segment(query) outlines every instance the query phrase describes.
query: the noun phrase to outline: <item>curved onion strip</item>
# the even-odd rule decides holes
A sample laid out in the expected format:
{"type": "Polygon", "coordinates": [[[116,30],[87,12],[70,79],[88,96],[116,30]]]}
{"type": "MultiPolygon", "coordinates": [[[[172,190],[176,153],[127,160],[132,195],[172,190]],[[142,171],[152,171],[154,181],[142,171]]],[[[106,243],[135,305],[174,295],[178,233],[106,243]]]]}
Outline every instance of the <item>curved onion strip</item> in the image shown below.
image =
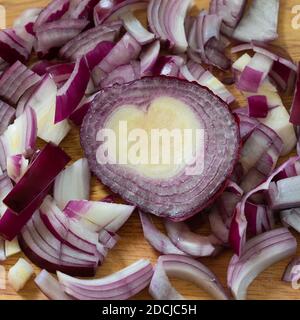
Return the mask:
{"type": "Polygon", "coordinates": [[[215,254],[217,250],[217,246],[221,243],[213,236],[205,237],[206,236],[201,236],[195,233],[190,231],[188,227],[185,223],[179,223],[173,222],[166,220],[165,225],[168,235],[174,245],[184,252],[194,257],[202,257],[211,256],[215,254]]]}
{"type": "Polygon", "coordinates": [[[56,177],[54,185],[54,198],[59,208],[63,210],[70,200],[88,200],[90,192],[90,182],[91,176],[87,161],[86,159],[80,159],[70,166],[63,171],[56,177]]]}
{"type": "Polygon", "coordinates": [[[72,298],[66,294],[65,294],[58,281],[51,275],[45,270],[43,270],[35,277],[34,281],[37,286],[43,293],[43,294],[51,300],[60,300],[58,301],[67,300],[72,300],[72,298]]]}
{"type": "Polygon", "coordinates": [[[290,122],[297,126],[300,126],[300,64],[299,62],[298,69],[298,76],[296,85],[296,89],[294,95],[292,107],[291,112],[290,122]]]}
{"type": "Polygon", "coordinates": [[[94,7],[98,4],[99,0],[73,0],[70,5],[70,7],[67,13],[66,14],[70,17],[76,19],[87,19],[92,20],[93,18],[93,13],[94,7]]]}
{"type": "Polygon", "coordinates": [[[142,45],[148,44],[154,40],[155,36],[154,34],[145,29],[138,19],[131,13],[133,12],[127,12],[121,16],[121,19],[126,30],[142,45]]]}
{"type": "Polygon", "coordinates": [[[282,228],[264,233],[248,241],[245,246],[243,254],[238,259],[238,256],[233,256],[229,265],[228,272],[228,279],[227,277],[228,284],[234,296],[238,300],[242,300],[246,299],[247,291],[248,287],[255,278],[263,271],[272,265],[296,253],[297,245],[296,240],[287,229],[282,228]]]}
{"type": "Polygon", "coordinates": [[[86,58],[82,57],[76,61],[75,67],[68,81],[58,90],[56,98],[56,104],[55,123],[59,123],[69,117],[79,104],[83,97],[89,81],[90,77],[90,73],[86,58]]]}
{"type": "Polygon", "coordinates": [[[300,209],[298,208],[294,208],[296,209],[283,210],[285,211],[280,212],[280,218],[283,225],[289,228],[290,227],[291,227],[300,233],[300,209]]]}
{"type": "Polygon", "coordinates": [[[178,248],[171,242],[169,238],[157,229],[151,220],[151,217],[147,214],[140,211],[139,214],[142,225],[144,236],[154,249],[163,254],[169,254],[186,255],[186,253],[185,253],[178,248]]]}
{"type": "Polygon", "coordinates": [[[121,15],[129,11],[142,10],[147,8],[149,0],[100,0],[98,4],[94,7],[94,22],[96,26],[102,24],[106,22],[117,20],[121,15]]]}
{"type": "Polygon", "coordinates": [[[216,300],[229,300],[229,299],[218,279],[210,270],[201,263],[191,258],[178,255],[166,255],[159,258],[149,289],[149,293],[157,300],[170,300],[175,299],[180,300],[184,298],[171,286],[167,276],[175,277],[192,282],[212,295],[216,300]]]}
{"type": "Polygon", "coordinates": [[[0,240],[0,261],[2,262],[6,260],[5,249],[5,241],[1,239],[0,240]]]}
{"type": "Polygon", "coordinates": [[[299,157],[293,157],[283,164],[273,172],[267,180],[246,194],[241,201],[237,204],[235,212],[230,229],[230,235],[229,237],[230,243],[236,254],[239,256],[243,253],[244,247],[246,242],[246,238],[247,222],[245,215],[245,205],[249,198],[259,192],[268,190],[273,179],[279,174],[287,167],[299,160],[299,157]]]}
{"type": "Polygon", "coordinates": [[[7,208],[3,203],[3,201],[13,188],[13,185],[10,179],[7,174],[1,174],[0,177],[0,217],[2,217],[5,212],[7,208]]]}
{"type": "Polygon", "coordinates": [[[13,121],[15,117],[15,109],[11,107],[11,106],[0,100],[0,136],[5,132],[7,128],[13,121]]]}
{"type": "Polygon", "coordinates": [[[149,285],[153,273],[153,269],[149,260],[141,260],[124,269],[111,275],[101,279],[89,280],[83,280],[74,278],[60,272],[57,272],[59,281],[63,286],[66,293],[78,299],[85,300],[91,299],[98,300],[125,300],[131,298],[149,285]]]}
{"type": "Polygon", "coordinates": [[[298,281],[299,279],[299,273],[300,269],[299,266],[300,262],[300,258],[298,257],[296,257],[292,259],[286,268],[282,277],[282,281],[289,282],[298,281]]]}
{"type": "Polygon", "coordinates": [[[70,6],[70,0],[52,0],[41,12],[39,15],[37,20],[34,26],[34,32],[41,25],[46,23],[58,20],[67,12],[70,6]]]}

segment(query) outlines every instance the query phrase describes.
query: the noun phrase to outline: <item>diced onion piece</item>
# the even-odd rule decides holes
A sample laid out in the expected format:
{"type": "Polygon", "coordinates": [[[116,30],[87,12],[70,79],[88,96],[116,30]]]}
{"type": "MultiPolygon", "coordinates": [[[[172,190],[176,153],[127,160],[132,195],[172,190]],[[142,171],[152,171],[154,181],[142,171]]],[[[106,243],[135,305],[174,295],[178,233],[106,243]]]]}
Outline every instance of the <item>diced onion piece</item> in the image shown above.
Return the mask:
{"type": "Polygon", "coordinates": [[[8,273],[8,280],[9,284],[13,287],[15,291],[19,291],[24,288],[24,287],[28,281],[32,276],[34,273],[33,267],[25,260],[21,257],[16,264],[12,267],[10,269],[8,273]]]}
{"type": "Polygon", "coordinates": [[[300,195],[297,191],[300,187],[300,176],[295,176],[297,177],[293,177],[281,180],[271,183],[268,193],[271,208],[274,210],[283,210],[287,209],[300,207],[300,195]]]}
{"type": "Polygon", "coordinates": [[[279,9],[280,4],[278,0],[262,1],[258,0],[254,0],[251,5],[248,11],[243,17],[234,31],[233,36],[236,39],[240,41],[249,42],[254,40],[264,42],[275,40],[278,36],[277,32],[279,9]]]}
{"type": "Polygon", "coordinates": [[[64,292],[61,286],[57,280],[50,274],[45,270],[43,270],[35,277],[34,281],[37,286],[49,300],[56,300],[60,301],[65,300],[72,300],[72,298],[66,294],[64,292]]]}
{"type": "Polygon", "coordinates": [[[90,73],[87,62],[85,56],[76,61],[75,67],[68,81],[58,90],[56,98],[56,104],[55,123],[59,123],[69,117],[79,104],[85,93],[90,77],[90,73]]]}
{"type": "Polygon", "coordinates": [[[207,237],[199,235],[190,231],[187,225],[183,223],[178,223],[165,220],[165,225],[168,235],[174,245],[187,254],[197,258],[202,257],[211,256],[215,254],[217,250],[217,246],[221,243],[213,236],[207,237]]]}
{"type": "Polygon", "coordinates": [[[147,241],[151,244],[154,249],[163,254],[169,254],[186,255],[186,253],[185,253],[175,246],[168,237],[156,228],[154,224],[151,220],[151,218],[148,214],[141,212],[140,213],[140,218],[142,225],[144,236],[147,241]]]}
{"type": "Polygon", "coordinates": [[[87,220],[95,225],[98,229],[97,232],[104,228],[108,231],[115,232],[127,221],[133,212],[135,208],[134,206],[118,204],[101,202],[86,201],[82,200],[83,201],[70,201],[64,210],[65,213],[68,217],[73,218],[80,220],[82,219],[87,220]],[[118,228],[114,227],[118,224],[118,228]]]}
{"type": "Polygon", "coordinates": [[[155,35],[147,30],[143,26],[138,19],[134,16],[132,12],[127,12],[121,16],[121,19],[126,30],[142,45],[144,45],[153,41],[155,37],[155,35]]]}
{"type": "Polygon", "coordinates": [[[300,261],[299,257],[295,257],[295,258],[291,260],[291,261],[286,268],[282,278],[283,281],[288,282],[297,282],[299,281],[300,261]]]}
{"type": "Polygon", "coordinates": [[[5,251],[6,257],[10,257],[21,252],[21,250],[18,241],[17,237],[10,241],[5,240],[5,251]]]}
{"type": "Polygon", "coordinates": [[[235,255],[231,260],[229,265],[227,277],[228,285],[232,292],[232,293],[237,300],[245,300],[246,298],[248,287],[257,276],[263,271],[274,264],[296,253],[297,245],[296,240],[287,229],[282,228],[264,233],[248,241],[244,249],[244,253],[239,257],[235,255]]]}
{"type": "Polygon", "coordinates": [[[56,102],[57,88],[55,83],[51,77],[47,73],[44,77],[38,86],[31,95],[25,105],[25,108],[31,107],[35,111],[37,116],[38,136],[42,139],[47,142],[51,142],[57,145],[59,145],[69,132],[71,128],[67,121],[68,120],[61,121],[60,123],[54,124],[55,113],[56,107],[56,102]]]}
{"type": "Polygon", "coordinates": [[[90,182],[91,176],[87,160],[85,159],[80,159],[70,166],[63,171],[56,177],[54,187],[54,198],[59,208],[63,210],[70,200],[88,200],[90,192],[90,182]]]}
{"type": "MultiPolygon", "coordinates": [[[[5,249],[5,241],[1,239],[0,240],[0,261],[4,261],[6,260],[5,249]]],[[[5,280],[3,279],[3,275],[0,279],[0,288],[3,289],[3,283],[5,280]]]]}
{"type": "Polygon", "coordinates": [[[191,258],[178,255],[166,255],[160,257],[156,266],[154,274],[150,285],[149,292],[154,299],[159,300],[183,300],[184,298],[174,289],[169,281],[168,276],[174,277],[189,281],[195,284],[209,293],[217,300],[230,300],[216,276],[205,266],[201,263],[191,258]]]}
{"type": "Polygon", "coordinates": [[[104,90],[97,95],[90,110],[85,118],[81,132],[81,141],[91,169],[101,181],[128,202],[138,206],[142,210],[177,221],[183,221],[210,205],[225,186],[226,179],[231,173],[236,162],[239,136],[236,120],[230,112],[226,104],[212,94],[208,89],[187,81],[165,77],[146,77],[141,80],[104,90]],[[126,165],[113,164],[106,162],[99,143],[94,141],[100,129],[111,129],[116,133],[116,137],[123,141],[126,136],[118,134],[120,121],[128,121],[133,128],[148,129],[165,128],[170,130],[177,129],[192,129],[192,133],[199,133],[200,142],[192,145],[190,150],[195,150],[196,158],[191,159],[192,166],[181,161],[177,165],[172,160],[166,165],[157,164],[139,165],[131,163],[131,159],[124,159],[126,165]],[[204,170],[196,165],[196,159],[202,155],[203,141],[201,137],[201,129],[210,127],[212,130],[205,131],[217,145],[207,145],[211,159],[218,159],[216,168],[210,161],[206,161],[204,170]],[[207,181],[207,176],[212,177],[212,181],[207,181]],[[218,128],[218,134],[213,128],[218,128]],[[174,185],[173,181],[180,181],[174,185]],[[111,103],[106,103],[108,98],[111,103]],[[218,150],[218,156],[214,153],[218,150]],[[160,182],[163,178],[164,184],[160,182]]]}
{"type": "Polygon", "coordinates": [[[6,174],[2,174],[1,176],[0,174],[0,217],[2,217],[5,212],[7,208],[4,204],[3,201],[13,188],[13,185],[11,181],[7,175],[6,174]]]}
{"type": "Polygon", "coordinates": [[[60,283],[63,287],[65,292],[69,295],[80,300],[126,300],[131,298],[140,292],[148,286],[151,280],[153,273],[153,269],[149,260],[142,259],[126,268],[109,276],[100,279],[84,280],[74,278],[60,272],[56,272],[60,283]]]}
{"type": "Polygon", "coordinates": [[[23,176],[25,173],[29,165],[29,160],[28,160],[22,155],[14,155],[16,156],[11,156],[7,158],[7,173],[10,178],[15,182],[17,183],[23,176]]]}
{"type": "MultiPolygon", "coordinates": [[[[37,135],[37,124],[36,115],[34,109],[28,108],[24,113],[15,120],[13,124],[11,124],[0,138],[0,149],[3,148],[3,153],[5,154],[6,158],[14,155],[21,154],[25,156],[31,156],[35,148],[37,135]]],[[[6,169],[6,161],[2,165],[2,169],[6,169]]]]}
{"type": "Polygon", "coordinates": [[[6,130],[9,125],[13,122],[15,115],[15,109],[11,107],[11,106],[0,100],[0,135],[2,135],[6,130]]]}
{"type": "Polygon", "coordinates": [[[58,88],[61,88],[69,78],[72,73],[73,72],[75,67],[75,63],[65,63],[61,64],[57,64],[50,66],[46,68],[46,72],[52,77],[56,84],[58,88]]]}
{"type": "Polygon", "coordinates": [[[280,212],[280,214],[281,222],[287,227],[291,227],[300,233],[300,209],[298,208],[286,210],[280,212]]]}
{"type": "Polygon", "coordinates": [[[300,126],[300,64],[299,62],[298,69],[298,77],[296,85],[296,90],[295,90],[293,102],[291,112],[291,116],[290,121],[295,125],[300,126]]]}
{"type": "Polygon", "coordinates": [[[263,118],[267,117],[269,109],[267,100],[266,96],[258,95],[256,96],[252,96],[248,97],[248,101],[249,115],[251,117],[259,118],[263,118]]]}
{"type": "Polygon", "coordinates": [[[99,0],[72,0],[70,4],[70,7],[67,13],[68,16],[75,19],[88,19],[92,20],[94,7],[98,4],[99,0]]]}

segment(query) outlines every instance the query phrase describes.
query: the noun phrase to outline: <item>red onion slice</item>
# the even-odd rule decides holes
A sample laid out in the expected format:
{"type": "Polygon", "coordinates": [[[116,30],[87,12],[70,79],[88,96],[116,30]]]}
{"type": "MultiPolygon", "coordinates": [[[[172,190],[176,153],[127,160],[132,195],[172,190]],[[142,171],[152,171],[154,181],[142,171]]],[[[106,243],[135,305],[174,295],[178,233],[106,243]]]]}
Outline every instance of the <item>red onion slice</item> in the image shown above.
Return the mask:
{"type": "Polygon", "coordinates": [[[2,217],[5,212],[7,209],[8,208],[4,205],[3,201],[6,197],[11,191],[13,189],[13,185],[10,179],[7,174],[1,174],[0,177],[0,217],[2,217]]]}
{"type": "Polygon", "coordinates": [[[287,282],[291,282],[295,281],[298,282],[299,278],[299,264],[300,262],[299,257],[295,257],[288,265],[286,268],[282,278],[283,281],[287,282]]]}
{"type": "Polygon", "coordinates": [[[229,300],[229,299],[217,277],[206,267],[201,263],[191,258],[178,255],[167,255],[159,257],[150,286],[149,292],[155,300],[182,300],[183,298],[171,285],[168,279],[168,275],[192,282],[212,295],[216,300],[229,300]]]}
{"type": "Polygon", "coordinates": [[[74,70],[75,66],[75,63],[64,63],[62,64],[56,64],[52,66],[47,67],[46,69],[46,73],[48,73],[52,78],[55,82],[58,88],[61,88],[69,78],[74,70]]]}
{"type": "Polygon", "coordinates": [[[41,12],[38,17],[37,21],[35,23],[34,28],[34,32],[40,26],[46,23],[55,21],[60,19],[68,10],[70,6],[70,0],[52,0],[41,12]]]}
{"type": "Polygon", "coordinates": [[[217,251],[217,247],[221,243],[213,236],[206,237],[195,233],[191,231],[186,224],[182,223],[178,223],[169,221],[165,221],[165,226],[169,237],[174,245],[187,254],[197,258],[201,257],[205,257],[215,255],[217,251]]]}
{"type": "Polygon", "coordinates": [[[155,39],[155,35],[147,30],[143,26],[137,18],[130,11],[128,12],[127,12],[121,16],[121,20],[123,21],[123,24],[128,33],[133,37],[142,45],[143,45],[147,44],[151,42],[155,39]]]}
{"type": "Polygon", "coordinates": [[[153,42],[153,43],[149,45],[147,49],[143,50],[140,56],[141,62],[141,72],[142,76],[145,76],[152,75],[151,71],[154,66],[155,65],[159,55],[160,49],[160,44],[159,40],[157,40],[153,42]]]}
{"type": "MultiPolygon", "coordinates": [[[[22,178],[15,186],[8,196],[4,199],[4,203],[17,214],[22,214],[22,211],[27,209],[44,191],[48,189],[55,178],[64,167],[68,163],[70,159],[60,148],[49,143],[40,153],[28,169],[22,178]],[[50,160],[55,158],[56,159],[55,163],[47,166],[47,170],[44,169],[46,163],[48,165],[50,160]]],[[[41,203],[39,203],[32,213],[38,208],[41,203]]]]}
{"type": "Polygon", "coordinates": [[[268,102],[266,96],[258,95],[256,96],[252,96],[247,98],[248,102],[249,114],[250,117],[259,118],[266,118],[268,114],[269,109],[268,102]]]}
{"type": "Polygon", "coordinates": [[[86,89],[90,78],[90,73],[87,62],[85,57],[77,60],[74,70],[71,75],[68,81],[58,90],[56,99],[56,103],[55,124],[62,121],[69,117],[79,104],[84,95],[86,89]]]}
{"type": "Polygon", "coordinates": [[[0,261],[2,262],[6,260],[5,249],[5,241],[1,239],[0,242],[0,261]]]}
{"type": "Polygon", "coordinates": [[[287,229],[281,228],[283,229],[278,229],[264,233],[248,241],[245,247],[244,253],[240,257],[236,256],[233,257],[230,262],[227,277],[228,285],[234,296],[237,300],[245,300],[246,298],[248,287],[255,278],[264,270],[274,264],[296,253],[297,245],[296,239],[293,237],[287,229]]]}
{"type": "Polygon", "coordinates": [[[94,7],[98,4],[99,0],[75,0],[71,1],[70,7],[66,15],[74,19],[87,19],[92,20],[93,18],[93,13],[94,7]]]}
{"type": "Polygon", "coordinates": [[[264,1],[254,0],[249,9],[245,14],[235,29],[233,33],[233,38],[240,41],[250,42],[254,40],[257,41],[266,42],[274,40],[278,37],[277,30],[278,22],[279,8],[280,4],[278,0],[264,1]]]}
{"type": "Polygon", "coordinates": [[[102,24],[106,22],[117,20],[121,15],[129,11],[142,10],[147,8],[149,0],[100,0],[98,4],[94,7],[94,22],[96,26],[102,24]]]}
{"type": "Polygon", "coordinates": [[[128,202],[138,206],[141,210],[160,216],[167,217],[175,221],[183,221],[197,213],[209,205],[224,187],[225,180],[231,173],[235,164],[239,146],[239,135],[236,121],[229,111],[226,105],[205,88],[186,81],[165,77],[157,77],[151,78],[148,77],[130,84],[113,87],[102,91],[95,99],[92,107],[86,117],[81,132],[81,142],[92,171],[100,178],[103,183],[111,188],[113,192],[119,194],[128,202]],[[131,170],[125,170],[118,165],[98,164],[96,152],[100,145],[96,140],[97,132],[105,127],[109,118],[116,110],[131,102],[139,108],[148,108],[159,97],[165,97],[173,99],[188,106],[186,112],[192,112],[197,119],[201,119],[201,125],[208,129],[207,133],[209,141],[215,141],[216,145],[207,144],[209,159],[207,159],[203,173],[199,175],[191,176],[186,175],[185,169],[181,170],[170,179],[164,179],[162,184],[159,179],[150,179],[142,174],[131,170]],[[222,157],[216,155],[214,150],[218,150],[222,157]],[[207,181],[208,174],[213,180],[207,181]],[[102,116],[98,116],[100,108],[102,116]],[[216,126],[218,130],[214,131],[216,126]]]}
{"type": "Polygon", "coordinates": [[[300,63],[298,66],[298,77],[296,85],[296,89],[294,95],[292,107],[291,112],[290,122],[298,126],[300,125],[300,63]]]}
{"type": "Polygon", "coordinates": [[[54,198],[59,208],[63,210],[70,200],[88,200],[90,192],[90,183],[91,175],[89,169],[88,164],[86,159],[80,159],[70,166],[63,171],[56,177],[54,185],[54,198]]]}
{"type": "Polygon", "coordinates": [[[149,260],[141,260],[124,269],[111,275],[101,279],[87,280],[76,279],[60,272],[57,272],[59,281],[64,288],[65,292],[76,299],[85,300],[93,299],[94,300],[125,300],[131,298],[149,285],[153,273],[153,269],[149,260]]]}
{"type": "Polygon", "coordinates": [[[15,109],[11,107],[11,106],[0,100],[0,135],[1,135],[5,132],[7,128],[13,121],[15,117],[15,109]]]}
{"type": "Polygon", "coordinates": [[[180,68],[184,65],[185,61],[183,57],[177,56],[162,56],[157,59],[155,64],[152,70],[152,74],[156,76],[162,75],[164,76],[177,77],[179,76],[180,68]]]}
{"type": "Polygon", "coordinates": [[[142,226],[143,230],[144,236],[154,249],[163,254],[169,254],[186,255],[186,253],[185,253],[175,246],[166,235],[159,231],[155,226],[151,220],[151,217],[147,214],[140,211],[139,213],[142,226]]]}
{"type": "Polygon", "coordinates": [[[35,277],[34,281],[37,286],[48,299],[53,300],[60,300],[58,301],[67,300],[72,300],[72,298],[66,294],[65,294],[58,281],[51,275],[45,270],[43,270],[35,277]]]}
{"type": "Polygon", "coordinates": [[[30,67],[32,71],[40,76],[44,76],[47,72],[47,68],[52,66],[56,64],[55,62],[46,60],[39,60],[30,67]]]}
{"type": "Polygon", "coordinates": [[[85,20],[67,19],[69,20],[62,20],[51,22],[46,23],[36,28],[36,36],[37,40],[35,44],[35,49],[39,57],[47,56],[51,55],[53,51],[61,47],[79,34],[85,29],[89,22],[85,20]]]}

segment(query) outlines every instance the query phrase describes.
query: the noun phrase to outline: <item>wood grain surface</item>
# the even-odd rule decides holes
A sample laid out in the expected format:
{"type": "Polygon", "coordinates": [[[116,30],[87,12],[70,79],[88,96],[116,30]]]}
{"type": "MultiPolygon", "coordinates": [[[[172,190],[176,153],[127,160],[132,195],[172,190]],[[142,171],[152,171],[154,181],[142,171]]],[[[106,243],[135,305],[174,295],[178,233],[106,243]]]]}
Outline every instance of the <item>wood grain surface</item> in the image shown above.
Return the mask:
{"type": "MultiPolygon", "coordinates": [[[[104,264],[98,270],[97,277],[108,275],[125,267],[141,258],[149,258],[155,264],[158,255],[144,239],[140,223],[136,212],[127,224],[126,224],[120,232],[121,239],[117,246],[110,252],[104,264]]],[[[249,288],[248,298],[252,300],[257,299],[269,300],[274,299],[300,299],[300,291],[293,290],[290,285],[281,282],[281,278],[283,271],[289,260],[285,260],[269,268],[258,277],[249,288]]],[[[295,61],[300,61],[300,29],[295,31],[292,27],[292,6],[300,4],[300,0],[281,0],[279,39],[277,43],[286,49],[295,61]]],[[[7,25],[10,26],[15,18],[24,10],[28,8],[39,7],[45,6],[49,1],[45,0],[9,0],[0,2],[6,8],[7,20],[7,25]]],[[[33,280],[30,280],[24,289],[17,294],[8,284],[6,290],[0,290],[0,299],[47,299],[38,289],[35,285],[33,280]]],[[[206,265],[213,270],[220,279],[224,286],[226,285],[226,274],[229,261],[232,255],[231,250],[223,253],[217,258],[200,260],[206,265]]],[[[206,293],[192,284],[183,281],[173,280],[172,282],[179,291],[188,299],[212,299],[206,293]]],[[[69,135],[62,144],[63,149],[75,160],[79,159],[82,155],[77,128],[73,128],[69,135]]],[[[99,200],[109,192],[95,179],[93,179],[92,194],[92,200],[99,200]]],[[[18,260],[19,254],[7,260],[3,265],[7,271],[18,260]]],[[[209,0],[196,0],[198,8],[207,8],[209,0]]],[[[145,289],[142,293],[135,297],[137,299],[150,299],[149,295],[145,289]]],[[[241,95],[232,88],[231,89],[242,106],[245,102],[241,95]]],[[[207,226],[204,224],[198,231],[204,234],[208,234],[207,226]]],[[[285,97],[284,100],[287,108],[290,108],[291,97],[285,97]]],[[[35,273],[39,273],[39,269],[35,267],[35,273]]],[[[297,238],[300,244],[300,235],[297,238]]]]}

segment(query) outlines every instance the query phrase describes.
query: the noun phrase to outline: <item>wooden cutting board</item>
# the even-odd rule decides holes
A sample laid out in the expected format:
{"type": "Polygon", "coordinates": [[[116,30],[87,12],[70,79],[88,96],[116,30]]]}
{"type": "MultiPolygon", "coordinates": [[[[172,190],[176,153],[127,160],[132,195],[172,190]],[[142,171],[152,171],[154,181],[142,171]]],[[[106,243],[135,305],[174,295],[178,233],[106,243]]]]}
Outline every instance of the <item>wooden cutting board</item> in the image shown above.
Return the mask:
{"type": "MultiPolygon", "coordinates": [[[[108,275],[125,267],[141,258],[149,258],[155,264],[158,255],[144,239],[138,216],[135,214],[120,232],[121,239],[117,246],[110,252],[103,266],[98,269],[97,277],[108,275]]],[[[300,299],[300,291],[293,290],[290,285],[280,281],[284,269],[289,261],[288,259],[273,266],[260,275],[249,288],[248,299],[300,299]]],[[[292,12],[292,7],[300,3],[296,0],[282,0],[281,3],[279,32],[280,36],[277,43],[285,48],[296,62],[300,60],[300,29],[295,31],[292,27],[292,19],[295,15],[292,12]]],[[[29,8],[45,6],[49,1],[45,0],[7,0],[0,2],[6,9],[7,19],[7,25],[11,26],[14,19],[24,10],[29,8]]],[[[18,295],[8,284],[6,290],[0,290],[0,299],[47,299],[38,289],[35,285],[32,279],[18,295]]],[[[226,285],[226,274],[229,261],[232,255],[232,251],[228,251],[221,254],[218,258],[200,260],[206,265],[219,277],[224,286],[226,285]]],[[[77,128],[73,128],[71,132],[62,145],[63,149],[75,160],[79,159],[82,155],[77,128]]],[[[194,285],[181,281],[172,281],[177,289],[188,299],[211,299],[208,295],[194,285]]],[[[92,190],[92,200],[98,200],[104,197],[109,192],[94,178],[92,190]]],[[[7,273],[11,266],[15,264],[21,254],[7,260],[3,264],[7,273]]],[[[207,8],[209,0],[195,0],[199,8],[207,8]]],[[[236,96],[242,106],[245,102],[241,95],[232,88],[232,91],[236,96]]],[[[138,299],[149,299],[150,297],[146,290],[136,297],[138,299]]],[[[284,100],[288,108],[290,107],[291,97],[286,97],[284,100]]],[[[200,232],[207,234],[207,226],[200,227],[200,232]]],[[[39,269],[36,267],[34,272],[38,273],[39,269]]],[[[300,244],[300,236],[297,237],[300,244]]]]}

